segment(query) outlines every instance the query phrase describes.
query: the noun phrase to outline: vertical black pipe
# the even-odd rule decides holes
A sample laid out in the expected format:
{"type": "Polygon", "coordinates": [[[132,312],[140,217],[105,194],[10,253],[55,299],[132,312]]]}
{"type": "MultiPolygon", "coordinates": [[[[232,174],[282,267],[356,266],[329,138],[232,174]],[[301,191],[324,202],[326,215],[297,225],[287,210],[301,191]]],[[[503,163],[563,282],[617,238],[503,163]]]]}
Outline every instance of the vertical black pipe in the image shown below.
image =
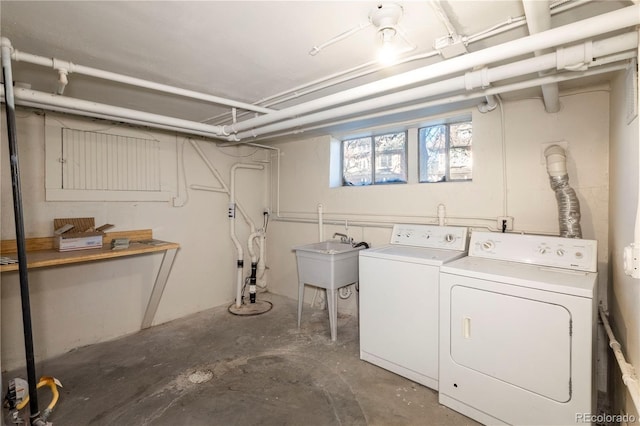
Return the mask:
{"type": "Polygon", "coordinates": [[[18,257],[19,273],[21,296],[24,337],[28,383],[29,387],[29,404],[31,424],[40,416],[37,398],[37,384],[35,366],[29,291],[24,226],[19,167],[17,145],[17,139],[15,119],[15,106],[13,94],[10,52],[9,47],[2,45],[2,64],[5,98],[7,125],[13,194],[16,238],[18,257]]]}

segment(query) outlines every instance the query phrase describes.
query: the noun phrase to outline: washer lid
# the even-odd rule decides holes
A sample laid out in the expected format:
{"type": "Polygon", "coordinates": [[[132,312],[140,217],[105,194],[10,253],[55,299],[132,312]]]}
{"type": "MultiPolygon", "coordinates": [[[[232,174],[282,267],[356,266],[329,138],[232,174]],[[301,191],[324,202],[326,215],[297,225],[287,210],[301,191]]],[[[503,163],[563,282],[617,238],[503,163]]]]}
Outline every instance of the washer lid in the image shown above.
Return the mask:
{"type": "Polygon", "coordinates": [[[597,273],[591,272],[578,271],[499,260],[474,257],[469,256],[456,260],[440,268],[441,273],[457,275],[531,288],[589,298],[593,298],[597,280],[597,273]]]}
{"type": "Polygon", "coordinates": [[[449,250],[429,248],[397,245],[389,245],[360,251],[359,253],[360,257],[366,257],[386,259],[438,266],[462,257],[466,256],[466,252],[455,250],[449,250]]]}

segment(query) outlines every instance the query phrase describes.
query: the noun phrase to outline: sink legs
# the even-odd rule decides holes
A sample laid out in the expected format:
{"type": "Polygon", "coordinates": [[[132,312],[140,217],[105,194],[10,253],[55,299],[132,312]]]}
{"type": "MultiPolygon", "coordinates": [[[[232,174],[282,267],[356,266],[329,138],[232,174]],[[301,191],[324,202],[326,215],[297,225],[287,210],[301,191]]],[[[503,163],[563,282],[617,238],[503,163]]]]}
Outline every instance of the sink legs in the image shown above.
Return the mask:
{"type": "MultiPolygon", "coordinates": [[[[328,311],[330,327],[331,341],[337,341],[337,319],[338,297],[338,288],[333,289],[324,287],[320,287],[326,289],[326,299],[328,311]]],[[[300,328],[304,300],[305,282],[299,282],[298,293],[298,306],[297,327],[300,328]]]]}

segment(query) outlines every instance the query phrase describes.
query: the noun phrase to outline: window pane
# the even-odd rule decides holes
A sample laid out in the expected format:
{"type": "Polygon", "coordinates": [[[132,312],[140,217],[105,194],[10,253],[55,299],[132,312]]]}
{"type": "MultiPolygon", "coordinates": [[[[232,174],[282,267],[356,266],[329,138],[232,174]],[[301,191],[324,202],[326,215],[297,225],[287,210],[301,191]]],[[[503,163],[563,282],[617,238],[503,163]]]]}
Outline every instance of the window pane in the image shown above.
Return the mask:
{"type": "Polygon", "coordinates": [[[406,164],[406,132],[398,133],[377,136],[374,138],[375,146],[375,183],[406,183],[407,179],[406,164]]]}
{"type": "Polygon", "coordinates": [[[420,182],[440,182],[445,180],[447,159],[446,150],[446,125],[438,125],[419,129],[419,160],[420,182]]]}
{"type": "Polygon", "coordinates": [[[371,159],[372,157],[371,138],[362,138],[344,141],[343,144],[343,185],[370,185],[372,182],[372,174],[371,159]]]}
{"type": "Polygon", "coordinates": [[[458,123],[450,125],[450,175],[450,180],[468,180],[472,179],[472,153],[471,149],[472,143],[472,123],[466,122],[464,123],[458,123]]]}

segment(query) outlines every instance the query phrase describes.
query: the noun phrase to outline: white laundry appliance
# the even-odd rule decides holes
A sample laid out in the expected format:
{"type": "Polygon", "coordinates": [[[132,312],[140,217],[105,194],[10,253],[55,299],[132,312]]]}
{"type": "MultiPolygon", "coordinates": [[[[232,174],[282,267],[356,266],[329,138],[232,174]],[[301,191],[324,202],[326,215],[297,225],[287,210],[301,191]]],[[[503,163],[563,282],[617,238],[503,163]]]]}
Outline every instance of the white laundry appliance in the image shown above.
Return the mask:
{"type": "Polygon", "coordinates": [[[438,325],[439,271],[441,265],[466,255],[467,241],[467,227],[397,224],[393,229],[390,244],[376,248],[360,251],[359,256],[359,268],[360,358],[364,360],[434,389],[438,390],[438,325]]]}
{"type": "Polygon", "coordinates": [[[439,402],[484,424],[563,425],[582,423],[580,415],[595,413],[594,358],[596,315],[597,241],[544,236],[473,232],[469,246],[469,256],[441,266],[440,287],[440,376],[439,402]]]}

